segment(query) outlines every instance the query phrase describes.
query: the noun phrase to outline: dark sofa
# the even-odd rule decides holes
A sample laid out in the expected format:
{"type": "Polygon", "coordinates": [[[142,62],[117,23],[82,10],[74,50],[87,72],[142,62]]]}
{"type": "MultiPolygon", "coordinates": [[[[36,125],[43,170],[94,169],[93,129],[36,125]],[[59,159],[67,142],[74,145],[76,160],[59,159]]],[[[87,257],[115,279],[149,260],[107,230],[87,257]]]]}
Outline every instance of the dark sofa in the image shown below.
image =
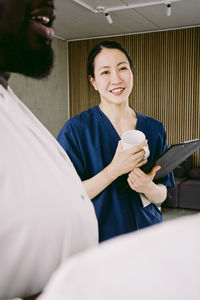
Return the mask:
{"type": "Polygon", "coordinates": [[[191,209],[195,209],[200,210],[200,168],[193,168],[193,159],[191,155],[190,157],[174,170],[175,184],[176,185],[172,188],[168,188],[168,192],[167,199],[162,203],[162,207],[184,208],[191,209]]]}

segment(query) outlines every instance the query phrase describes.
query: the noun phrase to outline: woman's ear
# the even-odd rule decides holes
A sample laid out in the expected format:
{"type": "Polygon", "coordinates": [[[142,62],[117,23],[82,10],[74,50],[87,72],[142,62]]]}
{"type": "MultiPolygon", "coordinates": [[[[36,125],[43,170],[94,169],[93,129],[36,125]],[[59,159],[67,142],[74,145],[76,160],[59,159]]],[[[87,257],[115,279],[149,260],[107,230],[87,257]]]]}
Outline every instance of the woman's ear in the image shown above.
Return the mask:
{"type": "Polygon", "coordinates": [[[91,83],[95,90],[98,90],[96,84],[95,78],[93,78],[90,74],[89,79],[90,83],[91,83]]]}

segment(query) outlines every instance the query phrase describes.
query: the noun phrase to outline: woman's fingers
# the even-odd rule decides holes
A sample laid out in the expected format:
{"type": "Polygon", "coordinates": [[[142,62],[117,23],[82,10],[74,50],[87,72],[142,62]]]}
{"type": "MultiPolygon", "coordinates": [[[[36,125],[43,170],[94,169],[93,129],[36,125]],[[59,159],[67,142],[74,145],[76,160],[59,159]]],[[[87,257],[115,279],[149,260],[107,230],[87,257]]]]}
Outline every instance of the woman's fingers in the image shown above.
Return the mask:
{"type": "Polygon", "coordinates": [[[132,147],[128,149],[123,151],[122,149],[122,145],[121,141],[119,141],[115,154],[112,161],[112,170],[115,170],[116,174],[120,175],[128,173],[134,169],[143,166],[147,161],[145,158],[145,152],[142,148],[146,145],[146,141],[144,140],[143,142],[138,145],[132,147]]]}
{"type": "Polygon", "coordinates": [[[153,178],[152,179],[154,178],[157,172],[158,171],[162,168],[160,166],[156,166],[152,168],[152,170],[147,174],[149,175],[153,178]]]}
{"type": "Polygon", "coordinates": [[[145,175],[140,169],[137,168],[135,169],[131,172],[129,173],[127,181],[131,188],[137,191],[138,191],[138,188],[140,188],[144,185],[145,181],[145,177],[146,173],[145,175]]]}
{"type": "Polygon", "coordinates": [[[127,180],[131,188],[138,192],[147,190],[151,186],[156,173],[160,168],[160,166],[156,166],[147,174],[145,174],[141,169],[137,168],[136,168],[131,172],[130,172],[128,176],[128,180],[127,180]]]}
{"type": "Polygon", "coordinates": [[[132,146],[132,147],[124,151],[127,151],[127,153],[134,154],[141,151],[145,152],[143,148],[143,147],[148,146],[147,144],[147,140],[145,140],[140,143],[140,144],[132,146]]]}

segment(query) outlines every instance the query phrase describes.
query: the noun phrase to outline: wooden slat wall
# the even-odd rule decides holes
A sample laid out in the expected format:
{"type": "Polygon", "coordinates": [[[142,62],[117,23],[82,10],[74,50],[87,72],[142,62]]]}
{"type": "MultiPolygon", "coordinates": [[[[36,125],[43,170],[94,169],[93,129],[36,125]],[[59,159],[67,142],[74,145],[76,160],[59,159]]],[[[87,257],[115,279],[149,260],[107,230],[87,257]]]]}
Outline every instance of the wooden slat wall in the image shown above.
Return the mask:
{"type": "MultiPolygon", "coordinates": [[[[164,123],[166,129],[168,142],[169,145],[185,140],[200,138],[200,27],[179,30],[158,32],[143,34],[114,37],[109,39],[117,40],[122,43],[128,51],[132,57],[136,67],[136,73],[134,83],[134,88],[130,98],[130,104],[135,110],[158,119],[164,123]]],[[[75,41],[69,42],[69,67],[70,89],[70,114],[72,116],[84,110],[99,104],[99,99],[98,95],[90,85],[87,80],[86,70],[87,56],[92,47],[103,39],[93,39],[91,40],[75,41]]],[[[194,166],[200,166],[200,151],[196,151],[194,158],[194,166]]]]}

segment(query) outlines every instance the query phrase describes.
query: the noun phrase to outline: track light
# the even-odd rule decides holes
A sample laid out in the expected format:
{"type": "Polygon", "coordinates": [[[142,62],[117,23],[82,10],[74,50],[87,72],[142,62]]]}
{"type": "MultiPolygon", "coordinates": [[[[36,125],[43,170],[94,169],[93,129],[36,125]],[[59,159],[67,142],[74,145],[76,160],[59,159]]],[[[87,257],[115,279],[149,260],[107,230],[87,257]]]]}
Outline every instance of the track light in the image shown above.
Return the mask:
{"type": "Polygon", "coordinates": [[[106,12],[104,13],[107,20],[109,24],[112,24],[113,22],[111,17],[108,12],[106,12]]]}
{"type": "Polygon", "coordinates": [[[111,24],[113,23],[112,19],[108,11],[105,7],[101,6],[97,6],[95,12],[98,13],[103,13],[106,18],[108,23],[111,24]]]}
{"type": "Polygon", "coordinates": [[[141,3],[136,3],[118,6],[112,7],[108,7],[98,6],[95,8],[85,3],[86,0],[73,0],[73,1],[94,13],[103,13],[106,18],[108,23],[111,24],[113,23],[112,19],[109,14],[111,12],[129,9],[135,9],[144,7],[155,6],[162,4],[164,4],[165,7],[166,5],[166,14],[167,16],[171,16],[171,3],[173,3],[181,1],[182,0],[160,0],[149,2],[150,1],[141,3]]]}
{"type": "Polygon", "coordinates": [[[166,16],[171,16],[171,3],[170,2],[166,4],[167,10],[166,14],[168,15],[166,16]]]}

